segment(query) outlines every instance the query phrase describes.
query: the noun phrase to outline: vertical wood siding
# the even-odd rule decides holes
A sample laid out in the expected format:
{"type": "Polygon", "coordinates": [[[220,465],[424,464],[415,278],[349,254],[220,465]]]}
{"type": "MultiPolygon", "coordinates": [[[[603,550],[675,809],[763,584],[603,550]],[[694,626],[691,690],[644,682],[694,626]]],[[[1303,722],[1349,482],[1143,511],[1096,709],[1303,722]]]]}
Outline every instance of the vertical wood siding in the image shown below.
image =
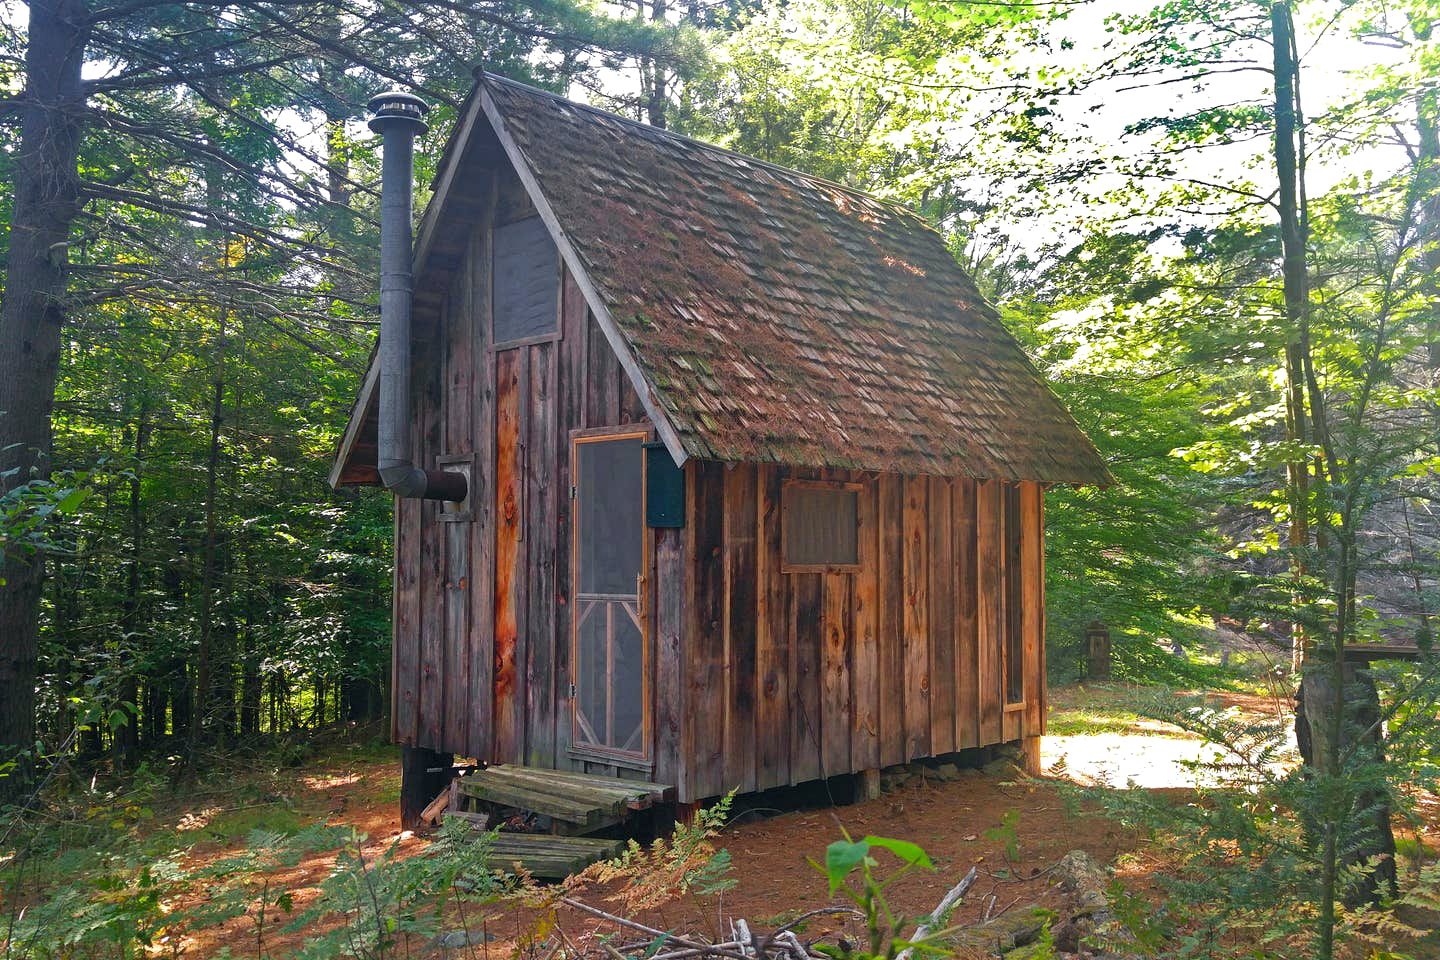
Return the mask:
{"type": "MultiPolygon", "coordinates": [[[[491,219],[525,216],[530,209],[507,183],[497,198],[491,189],[441,305],[417,313],[414,365],[415,460],[432,469],[440,456],[474,456],[469,521],[441,522],[441,504],[396,500],[392,732],[395,741],[488,760],[620,772],[609,764],[586,764],[570,756],[571,558],[570,442],[572,430],[646,423],[641,405],[568,271],[559,276],[557,337],[496,350],[492,347],[491,219]]],[[[670,531],[653,539],[649,597],[652,621],[651,685],[673,690],[680,681],[682,531],[670,531]]],[[[671,698],[654,717],[656,772],[673,778],[679,766],[681,727],[678,698],[671,698]]]]}
{"type": "MultiPolygon", "coordinates": [[[[495,351],[491,343],[490,236],[476,229],[440,307],[416,316],[414,455],[428,468],[442,455],[474,455],[470,520],[440,522],[441,504],[396,501],[392,734],[398,742],[492,760],[647,777],[678,784],[682,801],[787,785],[1044,732],[1043,493],[1036,483],[1020,484],[1007,521],[1005,485],[996,482],[691,462],[686,469],[688,516],[684,529],[648,531],[645,621],[650,632],[651,771],[573,754],[570,712],[572,597],[571,431],[645,423],[641,404],[569,275],[559,276],[558,337],[495,351]],[[786,572],[781,554],[782,486],[787,478],[859,483],[857,570],[786,572]],[[1006,630],[1020,630],[1025,683],[1024,705],[1006,711],[1003,670],[1006,630]]],[[[500,210],[524,211],[501,197],[500,210]]],[[[497,207],[493,193],[482,225],[497,207]]]]}
{"type": "Polygon", "coordinates": [[[1037,734],[1043,730],[1043,496],[1038,484],[1019,483],[1019,522],[1005,528],[1004,483],[907,477],[693,462],[687,469],[691,499],[685,604],[690,613],[683,648],[682,800],[780,786],[1037,734]],[[782,484],[788,478],[859,481],[859,569],[845,572],[785,572],[782,568],[779,515],[782,484]],[[1023,632],[1026,701],[1022,709],[1004,710],[1003,642],[1012,623],[1023,632]],[[1010,576],[1024,605],[1013,618],[1003,606],[1010,576]]]}

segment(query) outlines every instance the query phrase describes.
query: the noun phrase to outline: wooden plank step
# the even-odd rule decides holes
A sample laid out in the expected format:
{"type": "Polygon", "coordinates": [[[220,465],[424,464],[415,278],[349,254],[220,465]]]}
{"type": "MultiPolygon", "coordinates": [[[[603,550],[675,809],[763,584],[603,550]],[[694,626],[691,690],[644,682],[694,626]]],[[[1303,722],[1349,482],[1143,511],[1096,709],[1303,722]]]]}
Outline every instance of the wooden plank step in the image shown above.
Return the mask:
{"type": "Polygon", "coordinates": [[[651,803],[661,801],[673,796],[674,786],[643,781],[586,774],[569,771],[554,770],[508,765],[496,765],[487,768],[482,773],[495,772],[505,776],[520,777],[546,782],[553,789],[563,786],[572,787],[581,791],[602,791],[606,796],[621,797],[632,808],[647,806],[651,803]]]}
{"type": "Polygon", "coordinates": [[[460,779],[458,789],[464,795],[509,807],[544,815],[576,824],[585,825],[599,823],[604,813],[593,804],[557,796],[532,788],[520,783],[487,777],[481,773],[460,779]]]}
{"type": "Polygon", "coordinates": [[[634,792],[560,782],[547,777],[544,772],[526,771],[515,768],[491,768],[485,772],[484,777],[493,782],[513,784],[516,788],[533,790],[573,802],[589,804],[611,816],[623,815],[627,806],[639,798],[634,792]]]}
{"type": "Polygon", "coordinates": [[[503,832],[496,835],[491,845],[491,858],[496,868],[509,869],[519,862],[532,876],[544,879],[559,879],[581,870],[593,863],[617,855],[623,845],[623,841],[594,838],[562,837],[533,834],[508,834],[503,832]]]}
{"type": "MultiPolygon", "coordinates": [[[[545,770],[540,772],[550,774],[560,780],[593,785],[603,787],[619,788],[651,796],[658,799],[674,790],[674,786],[646,781],[598,775],[566,770],[545,770]]],[[[520,768],[533,770],[537,768],[520,768]]]]}

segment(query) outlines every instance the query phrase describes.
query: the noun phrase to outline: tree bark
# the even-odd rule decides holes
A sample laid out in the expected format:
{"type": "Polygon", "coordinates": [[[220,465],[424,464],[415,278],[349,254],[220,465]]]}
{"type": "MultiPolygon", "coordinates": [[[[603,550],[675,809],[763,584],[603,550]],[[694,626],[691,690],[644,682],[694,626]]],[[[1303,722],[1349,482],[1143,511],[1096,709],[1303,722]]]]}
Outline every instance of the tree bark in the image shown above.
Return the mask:
{"type": "MultiPolygon", "coordinates": [[[[14,158],[13,209],[4,299],[0,306],[0,495],[34,480],[48,478],[50,470],[51,414],[59,365],[66,285],[66,248],[79,200],[78,155],[85,105],[81,71],[88,34],[85,0],[32,0],[29,7],[26,83],[22,98],[20,143],[14,158]]],[[[26,794],[33,769],[29,755],[35,740],[35,683],[39,605],[44,569],[42,556],[8,551],[0,577],[0,762],[14,758],[20,763],[10,776],[0,777],[0,803],[17,800],[26,794]]]]}
{"type": "MultiPolygon", "coordinates": [[[[1278,202],[1282,251],[1282,276],[1285,317],[1286,345],[1285,350],[1287,439],[1298,445],[1309,440],[1305,400],[1301,331],[1308,308],[1309,294],[1306,241],[1304,236],[1297,143],[1296,77],[1298,68],[1293,56],[1292,27],[1287,4],[1278,2],[1271,8],[1274,81],[1274,153],[1278,184],[1278,202]]],[[[1298,581],[1306,572],[1305,555],[1310,543],[1308,462],[1302,457],[1295,457],[1287,467],[1287,486],[1289,506],[1288,540],[1292,569],[1298,581]]],[[[1292,668],[1298,672],[1303,666],[1307,640],[1302,624],[1292,626],[1292,668]]]]}
{"type": "Polygon", "coordinates": [[[142,399],[137,415],[133,443],[134,461],[128,483],[128,510],[130,529],[130,555],[127,562],[125,591],[121,617],[123,654],[135,667],[128,671],[122,683],[119,697],[128,721],[115,730],[114,748],[117,765],[125,767],[134,763],[140,748],[139,666],[140,658],[136,649],[139,629],[142,576],[142,554],[145,530],[145,521],[141,472],[151,428],[147,403],[142,399]]]}

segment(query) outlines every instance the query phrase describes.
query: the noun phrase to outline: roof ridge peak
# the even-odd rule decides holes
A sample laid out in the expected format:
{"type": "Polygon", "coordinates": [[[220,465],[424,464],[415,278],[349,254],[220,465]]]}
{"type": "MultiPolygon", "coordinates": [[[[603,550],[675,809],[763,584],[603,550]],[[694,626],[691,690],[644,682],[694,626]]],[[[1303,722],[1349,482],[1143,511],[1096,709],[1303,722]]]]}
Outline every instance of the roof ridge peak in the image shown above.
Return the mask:
{"type": "Polygon", "coordinates": [[[667,138],[741,160],[783,174],[796,177],[812,183],[842,191],[849,195],[898,210],[923,222],[923,216],[911,207],[901,202],[880,197],[859,188],[834,181],[824,177],[747,154],[694,137],[642,122],[560,94],[489,71],[477,70],[476,75],[481,84],[493,81],[560,102],[566,106],[590,112],[605,118],[615,120],[651,135],[667,138]]]}

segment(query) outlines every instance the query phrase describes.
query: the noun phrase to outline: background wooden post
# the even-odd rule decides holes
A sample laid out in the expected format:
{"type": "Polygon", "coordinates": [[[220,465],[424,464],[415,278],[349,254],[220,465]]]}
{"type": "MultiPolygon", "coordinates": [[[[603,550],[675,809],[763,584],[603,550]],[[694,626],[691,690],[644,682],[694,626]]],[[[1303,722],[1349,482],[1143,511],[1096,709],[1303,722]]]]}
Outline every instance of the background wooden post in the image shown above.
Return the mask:
{"type": "Polygon", "coordinates": [[[1098,621],[1093,621],[1086,630],[1086,640],[1088,660],[1087,677],[1091,679],[1110,679],[1112,675],[1111,664],[1111,640],[1108,628],[1098,621]]]}

